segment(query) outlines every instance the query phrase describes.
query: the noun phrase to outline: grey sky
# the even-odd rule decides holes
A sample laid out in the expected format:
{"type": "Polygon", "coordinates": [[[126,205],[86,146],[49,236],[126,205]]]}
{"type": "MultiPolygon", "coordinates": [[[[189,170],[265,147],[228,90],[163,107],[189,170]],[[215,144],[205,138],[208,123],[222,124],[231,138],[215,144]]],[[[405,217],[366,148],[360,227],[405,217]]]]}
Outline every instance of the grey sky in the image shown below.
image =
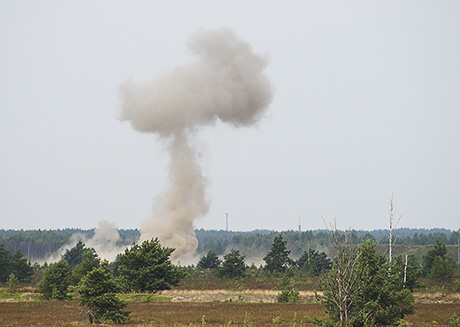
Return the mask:
{"type": "Polygon", "coordinates": [[[128,123],[119,121],[120,103],[117,90],[126,80],[149,81],[177,66],[194,60],[185,46],[189,36],[202,28],[230,27],[257,52],[268,55],[271,59],[266,72],[276,92],[266,117],[255,127],[237,129],[221,124],[202,130],[197,137],[202,155],[200,162],[209,184],[207,192],[211,205],[209,213],[197,221],[196,228],[224,229],[227,212],[230,230],[277,229],[296,229],[300,216],[303,230],[325,228],[321,216],[330,221],[336,216],[339,228],[368,229],[387,228],[389,203],[392,192],[397,203],[397,214],[403,216],[398,227],[459,229],[460,225],[460,53],[460,1],[250,1],[104,1],[0,1],[0,228],[94,228],[99,220],[108,220],[123,228],[137,228],[150,216],[154,198],[165,188],[168,158],[165,147],[156,136],[137,132],[128,123]]]}

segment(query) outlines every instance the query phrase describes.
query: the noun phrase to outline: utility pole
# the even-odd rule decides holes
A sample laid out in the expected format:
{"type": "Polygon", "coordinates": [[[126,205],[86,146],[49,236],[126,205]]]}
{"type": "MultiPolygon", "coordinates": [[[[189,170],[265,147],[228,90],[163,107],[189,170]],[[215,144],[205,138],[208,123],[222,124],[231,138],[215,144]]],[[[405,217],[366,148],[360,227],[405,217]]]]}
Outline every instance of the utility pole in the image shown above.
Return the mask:
{"type": "Polygon", "coordinates": [[[298,229],[300,233],[301,231],[301,225],[300,218],[299,216],[299,220],[298,229]]]}

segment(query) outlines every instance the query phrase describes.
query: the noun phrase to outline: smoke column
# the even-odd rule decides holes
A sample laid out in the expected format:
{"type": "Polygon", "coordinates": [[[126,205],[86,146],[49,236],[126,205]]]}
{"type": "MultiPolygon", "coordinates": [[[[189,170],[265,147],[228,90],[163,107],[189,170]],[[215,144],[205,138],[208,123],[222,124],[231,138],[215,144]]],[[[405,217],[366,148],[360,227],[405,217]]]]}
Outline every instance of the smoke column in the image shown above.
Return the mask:
{"type": "Polygon", "coordinates": [[[122,85],[120,92],[122,105],[121,118],[130,122],[133,128],[141,132],[156,134],[167,142],[170,157],[169,172],[169,187],[156,198],[153,210],[153,217],[144,222],[141,227],[141,241],[154,237],[158,237],[163,246],[174,247],[173,260],[189,260],[197,248],[198,242],[194,233],[194,219],[206,214],[209,209],[209,203],[206,198],[206,182],[197,160],[191,137],[199,128],[213,124],[218,120],[236,127],[249,126],[259,121],[272,99],[272,91],[270,83],[263,73],[267,63],[266,58],[254,54],[249,44],[239,39],[232,30],[225,28],[215,30],[203,30],[190,37],[187,47],[197,57],[195,62],[177,67],[150,82],[140,83],[129,81],[122,85]]]}
{"type": "Polygon", "coordinates": [[[94,236],[86,241],[85,245],[89,248],[94,248],[97,253],[101,259],[105,259],[111,261],[115,260],[117,254],[122,252],[125,247],[117,245],[117,243],[120,239],[119,233],[115,223],[104,220],[98,222],[98,226],[95,230],[94,236]]]}
{"type": "Polygon", "coordinates": [[[116,258],[117,254],[121,253],[125,249],[125,245],[117,245],[121,238],[115,223],[104,220],[98,222],[98,226],[95,230],[94,235],[90,238],[84,234],[78,233],[72,235],[70,241],[55,252],[49,255],[43,262],[53,263],[61,260],[66,251],[76,246],[79,241],[85,242],[85,248],[93,248],[101,259],[112,261],[116,258]]]}

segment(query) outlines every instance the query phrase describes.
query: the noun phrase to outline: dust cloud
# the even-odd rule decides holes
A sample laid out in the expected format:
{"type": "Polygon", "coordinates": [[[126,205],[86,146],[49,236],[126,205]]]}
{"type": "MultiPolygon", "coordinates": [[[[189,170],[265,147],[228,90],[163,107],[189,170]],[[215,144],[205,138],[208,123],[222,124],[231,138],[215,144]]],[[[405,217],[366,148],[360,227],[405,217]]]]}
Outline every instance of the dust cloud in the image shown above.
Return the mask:
{"type": "Polygon", "coordinates": [[[198,245],[194,232],[194,220],[207,214],[210,206],[206,193],[207,182],[197,159],[197,152],[193,144],[193,137],[200,128],[213,125],[218,121],[237,127],[250,126],[259,121],[272,100],[272,88],[268,79],[263,73],[268,63],[266,57],[255,54],[249,44],[238,37],[233,30],[226,28],[211,30],[202,30],[191,36],[187,44],[188,48],[195,57],[195,62],[173,68],[166,74],[157,77],[149,82],[135,82],[131,80],[122,85],[120,89],[121,107],[121,119],[130,122],[133,128],[141,132],[156,134],[167,145],[170,158],[169,169],[169,185],[165,191],[156,197],[154,202],[153,215],[142,224],[140,241],[158,237],[162,245],[175,248],[171,259],[184,263],[190,260],[198,245]]]}

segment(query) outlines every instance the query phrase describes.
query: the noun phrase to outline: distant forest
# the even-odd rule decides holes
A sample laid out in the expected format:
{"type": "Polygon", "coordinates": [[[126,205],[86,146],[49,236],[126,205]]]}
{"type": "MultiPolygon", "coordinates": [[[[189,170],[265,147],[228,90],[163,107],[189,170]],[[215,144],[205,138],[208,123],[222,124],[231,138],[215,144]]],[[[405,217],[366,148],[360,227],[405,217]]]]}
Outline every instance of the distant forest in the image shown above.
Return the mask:
{"type": "MultiPolygon", "coordinates": [[[[20,250],[24,256],[32,260],[44,260],[50,255],[71,242],[73,236],[80,234],[87,240],[94,235],[94,229],[88,230],[75,229],[41,230],[6,230],[0,229],[0,244],[14,253],[20,250]]],[[[266,230],[258,230],[246,232],[207,230],[200,229],[195,231],[199,243],[197,251],[198,255],[207,253],[211,249],[218,255],[223,255],[231,249],[237,249],[249,258],[261,258],[267,253],[274,239],[281,232],[266,230]]],[[[401,228],[393,230],[393,235],[398,252],[414,253],[421,247],[433,245],[438,240],[447,245],[452,258],[457,261],[457,248],[459,241],[459,232],[445,229],[419,229],[401,228]]],[[[312,249],[327,251],[331,241],[328,230],[311,230],[309,231],[281,231],[293,258],[298,257],[305,251],[312,249]]],[[[352,230],[345,232],[341,232],[345,239],[345,233],[349,243],[354,244],[359,244],[368,239],[382,245],[382,250],[388,242],[388,230],[358,231],[352,230]]],[[[134,243],[139,239],[140,233],[137,229],[119,229],[120,239],[117,245],[128,246],[134,243]]]]}

